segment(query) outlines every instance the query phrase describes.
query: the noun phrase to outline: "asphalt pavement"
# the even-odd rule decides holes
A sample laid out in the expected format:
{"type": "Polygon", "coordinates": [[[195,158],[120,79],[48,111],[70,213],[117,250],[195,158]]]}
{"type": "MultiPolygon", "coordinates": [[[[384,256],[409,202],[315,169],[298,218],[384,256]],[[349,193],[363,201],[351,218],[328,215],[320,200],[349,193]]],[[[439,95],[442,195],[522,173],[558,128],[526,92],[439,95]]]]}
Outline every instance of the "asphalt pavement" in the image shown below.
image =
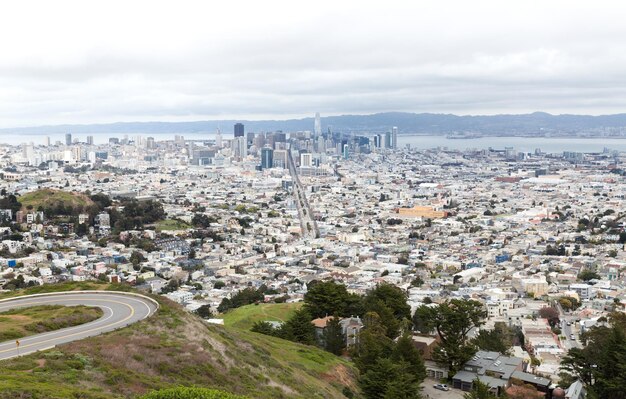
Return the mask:
{"type": "Polygon", "coordinates": [[[62,293],[53,293],[27,297],[18,297],[0,301],[0,312],[18,308],[41,305],[53,305],[74,306],[79,305],[99,307],[104,312],[102,317],[89,323],[31,336],[19,339],[19,347],[14,340],[0,343],[0,360],[6,359],[52,348],[58,345],[98,335],[124,327],[151,316],[157,309],[157,304],[148,297],[119,292],[98,292],[90,293],[64,292],[62,293]]]}

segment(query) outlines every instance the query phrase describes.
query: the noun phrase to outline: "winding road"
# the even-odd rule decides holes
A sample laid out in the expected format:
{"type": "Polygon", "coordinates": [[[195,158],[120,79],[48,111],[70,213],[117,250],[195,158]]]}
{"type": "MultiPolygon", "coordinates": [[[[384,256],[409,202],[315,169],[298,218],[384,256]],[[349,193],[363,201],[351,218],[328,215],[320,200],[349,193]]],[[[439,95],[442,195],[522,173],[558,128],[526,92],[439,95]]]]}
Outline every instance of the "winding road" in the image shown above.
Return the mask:
{"type": "Polygon", "coordinates": [[[102,317],[89,323],[31,336],[25,337],[19,340],[19,349],[15,341],[0,342],[0,360],[6,359],[48,349],[58,345],[98,335],[124,327],[151,316],[158,309],[158,303],[152,299],[142,295],[121,292],[105,291],[75,291],[73,292],[65,292],[33,295],[0,300],[0,312],[18,308],[41,305],[55,305],[72,306],[81,305],[99,307],[104,312],[102,317]]]}

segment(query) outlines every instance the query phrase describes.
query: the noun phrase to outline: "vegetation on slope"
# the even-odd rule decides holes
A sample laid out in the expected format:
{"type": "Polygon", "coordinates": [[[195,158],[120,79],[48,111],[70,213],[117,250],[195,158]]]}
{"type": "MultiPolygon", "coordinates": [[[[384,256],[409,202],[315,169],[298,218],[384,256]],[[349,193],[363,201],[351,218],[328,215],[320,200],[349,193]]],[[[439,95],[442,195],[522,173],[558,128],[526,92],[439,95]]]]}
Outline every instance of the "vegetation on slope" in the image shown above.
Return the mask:
{"type": "Polygon", "coordinates": [[[343,398],[342,390],[346,387],[355,391],[354,370],[349,363],[338,357],[316,348],[233,328],[208,325],[196,316],[189,314],[167,299],[158,296],[161,308],[155,316],[120,330],[58,347],[55,350],[0,362],[0,398],[47,398],[51,399],[72,398],[90,399],[111,398],[134,398],[152,390],[184,386],[198,386],[223,390],[252,398],[343,398]]]}
{"type": "Polygon", "coordinates": [[[81,305],[72,307],[57,305],[43,305],[14,309],[0,313],[0,342],[22,338],[27,336],[61,329],[87,323],[101,317],[103,313],[101,309],[96,307],[89,307],[81,305]]]}
{"type": "Polygon", "coordinates": [[[201,388],[189,387],[177,387],[153,392],[142,396],[140,399],[244,399],[244,397],[228,393],[221,391],[201,388]]]}
{"type": "Polygon", "coordinates": [[[185,230],[191,228],[191,226],[183,221],[178,219],[164,219],[166,220],[161,220],[156,223],[156,230],[159,232],[164,231],[168,231],[185,230]]]}
{"type": "Polygon", "coordinates": [[[297,309],[301,307],[303,303],[266,303],[268,304],[248,305],[233,309],[223,315],[225,326],[248,330],[257,322],[266,321],[273,321],[284,322],[291,318],[297,309]]]}
{"type": "Polygon", "coordinates": [[[62,205],[65,207],[78,208],[85,208],[94,205],[93,201],[87,196],[83,194],[69,192],[61,190],[45,189],[41,189],[27,193],[19,197],[18,200],[22,205],[22,210],[38,210],[40,207],[44,209],[55,209],[62,205]]]}

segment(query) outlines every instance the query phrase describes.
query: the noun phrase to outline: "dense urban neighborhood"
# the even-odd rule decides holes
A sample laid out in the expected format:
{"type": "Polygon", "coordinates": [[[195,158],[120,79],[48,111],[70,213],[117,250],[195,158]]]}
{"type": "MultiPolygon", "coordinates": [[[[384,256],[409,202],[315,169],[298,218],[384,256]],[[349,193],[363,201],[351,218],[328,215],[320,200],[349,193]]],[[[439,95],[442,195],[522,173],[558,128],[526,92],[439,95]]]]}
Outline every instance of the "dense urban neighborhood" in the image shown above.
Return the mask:
{"type": "Polygon", "coordinates": [[[371,398],[455,397],[564,398],[622,398],[626,376],[626,167],[626,154],[606,149],[602,153],[519,151],[512,147],[462,151],[443,148],[418,150],[398,145],[398,128],[376,135],[322,131],[319,115],[312,131],[251,133],[238,123],[230,134],[219,132],[205,140],[189,140],[180,135],[166,141],[144,136],[110,138],[106,144],[94,144],[94,136],[74,137],[67,133],[65,141],[0,146],[0,213],[1,219],[0,284],[4,292],[65,282],[93,281],[130,286],[137,292],[162,295],[212,324],[220,324],[244,309],[285,309],[284,315],[258,315],[247,329],[261,334],[319,347],[351,361],[358,372],[358,387],[345,388],[344,396],[371,398]]]}

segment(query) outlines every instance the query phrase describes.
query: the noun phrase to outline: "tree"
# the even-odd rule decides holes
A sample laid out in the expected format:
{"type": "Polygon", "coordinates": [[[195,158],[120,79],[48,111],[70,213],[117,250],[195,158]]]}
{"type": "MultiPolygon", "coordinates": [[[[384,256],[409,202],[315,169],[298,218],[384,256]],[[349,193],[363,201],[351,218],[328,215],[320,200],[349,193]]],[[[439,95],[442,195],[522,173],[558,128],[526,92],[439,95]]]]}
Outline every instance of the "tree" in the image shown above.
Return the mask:
{"type": "Polygon", "coordinates": [[[304,295],[305,306],[314,318],[325,317],[329,315],[336,315],[341,317],[356,316],[361,316],[364,312],[361,303],[361,298],[357,295],[348,293],[345,285],[336,283],[332,281],[316,282],[309,285],[307,293],[304,295]]]}
{"type": "Polygon", "coordinates": [[[405,362],[395,363],[390,359],[384,358],[380,358],[373,364],[371,368],[362,375],[359,379],[359,384],[365,397],[369,399],[418,399],[420,390],[419,382],[415,378],[415,377],[406,371],[405,362]]]}
{"type": "Polygon", "coordinates": [[[196,314],[201,317],[205,319],[211,318],[213,315],[213,314],[210,308],[210,305],[206,304],[201,306],[196,310],[196,314]]]}
{"type": "Polygon", "coordinates": [[[579,273],[578,278],[581,280],[585,281],[589,281],[595,279],[601,279],[600,275],[596,272],[591,270],[586,269],[579,273]]]}
{"type": "Polygon", "coordinates": [[[624,386],[626,386],[626,323],[623,322],[624,317],[614,313],[609,316],[612,327],[601,326],[594,327],[588,332],[584,334],[587,345],[583,348],[573,348],[569,350],[567,355],[562,359],[561,368],[564,372],[577,378],[584,384],[592,398],[618,399],[624,397],[624,386]]]}
{"type": "Polygon", "coordinates": [[[341,355],[345,347],[345,337],[338,317],[332,317],[328,322],[324,331],[323,335],[324,349],[336,355],[341,355]]]}
{"type": "Polygon", "coordinates": [[[361,373],[367,372],[376,362],[380,358],[389,358],[393,351],[393,342],[386,334],[386,328],[382,326],[380,317],[375,312],[369,312],[363,317],[364,327],[361,331],[357,345],[353,349],[353,357],[355,364],[361,373]]]}
{"type": "Polygon", "coordinates": [[[224,287],[226,285],[223,281],[217,280],[215,282],[213,287],[216,289],[220,289],[224,287]]]}
{"type": "Polygon", "coordinates": [[[463,399],[495,399],[498,397],[493,393],[491,392],[488,385],[481,382],[481,381],[477,379],[472,382],[472,390],[468,393],[464,394],[463,399]]]}
{"type": "Polygon", "coordinates": [[[427,306],[418,307],[413,317],[414,324],[421,332],[429,332],[435,330],[441,341],[433,352],[433,357],[437,362],[448,366],[451,376],[476,353],[477,348],[472,342],[468,342],[467,335],[471,329],[483,325],[486,314],[481,303],[473,300],[452,299],[433,307],[427,306]]]}
{"type": "Polygon", "coordinates": [[[130,258],[130,262],[134,265],[132,266],[137,266],[141,263],[146,261],[147,260],[143,254],[141,252],[137,251],[133,251],[131,254],[130,258]]]}
{"type": "Polygon", "coordinates": [[[554,327],[558,325],[560,321],[560,317],[559,312],[555,307],[542,307],[539,311],[539,316],[542,318],[547,319],[550,326],[554,327]]]}
{"type": "Polygon", "coordinates": [[[399,337],[394,347],[391,355],[391,359],[396,362],[404,362],[407,366],[406,368],[415,379],[420,382],[424,380],[426,376],[426,370],[424,366],[424,362],[421,354],[413,342],[410,333],[406,333],[399,337]]]}
{"type": "Polygon", "coordinates": [[[366,311],[371,312],[376,312],[382,320],[382,324],[386,327],[386,332],[387,336],[393,339],[399,335],[399,328],[403,319],[411,320],[411,309],[407,302],[407,297],[404,291],[393,285],[385,283],[377,285],[373,290],[368,292],[363,301],[366,311]]]}
{"type": "Polygon", "coordinates": [[[576,298],[572,297],[562,297],[558,299],[561,306],[565,311],[569,311],[577,309],[580,305],[580,303],[576,298]]]}
{"type": "Polygon", "coordinates": [[[279,334],[282,338],[301,343],[311,345],[315,343],[315,327],[311,322],[312,318],[311,315],[306,308],[301,308],[295,312],[291,318],[282,326],[279,334]]]}
{"type": "Polygon", "coordinates": [[[251,329],[251,331],[259,333],[266,335],[274,336],[277,335],[277,330],[269,323],[265,321],[259,321],[254,323],[251,329]]]}
{"type": "Polygon", "coordinates": [[[493,330],[481,330],[473,341],[474,344],[481,350],[498,352],[502,354],[506,354],[509,353],[512,346],[514,333],[504,322],[496,322],[493,330]]]}

